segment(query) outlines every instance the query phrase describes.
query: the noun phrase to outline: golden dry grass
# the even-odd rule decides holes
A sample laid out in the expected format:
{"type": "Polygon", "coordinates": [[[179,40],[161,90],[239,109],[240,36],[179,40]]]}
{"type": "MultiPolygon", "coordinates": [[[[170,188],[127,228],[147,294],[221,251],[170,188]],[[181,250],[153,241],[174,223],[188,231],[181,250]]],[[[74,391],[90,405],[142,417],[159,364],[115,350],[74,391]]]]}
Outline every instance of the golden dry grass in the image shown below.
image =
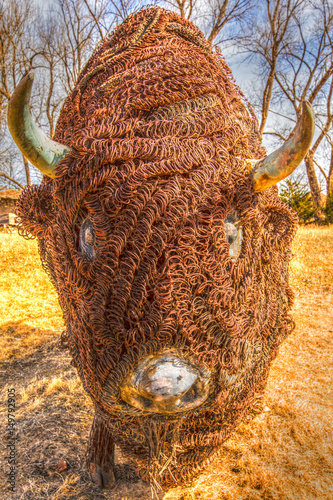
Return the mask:
{"type": "Polygon", "coordinates": [[[7,359],[13,359],[31,354],[47,340],[60,333],[64,327],[61,310],[59,306],[56,293],[47,276],[42,268],[38,254],[36,241],[26,241],[15,233],[0,233],[0,288],[1,292],[0,299],[0,318],[1,338],[0,361],[7,359]]]}
{"type": "Polygon", "coordinates": [[[333,225],[321,227],[315,226],[300,226],[292,245],[293,257],[290,267],[290,282],[296,292],[299,287],[328,287],[333,286],[333,225]]]}
{"type": "MultiPolygon", "coordinates": [[[[296,297],[293,313],[297,327],[281,347],[279,355],[271,367],[265,400],[265,411],[251,422],[242,425],[221,450],[220,456],[187,488],[174,488],[158,497],[165,500],[333,500],[333,226],[324,228],[310,227],[300,228],[293,244],[294,257],[290,267],[290,280],[295,290],[296,297]]],[[[19,438],[17,446],[19,462],[16,493],[11,496],[5,491],[6,467],[5,450],[1,449],[2,474],[0,485],[0,498],[31,500],[99,499],[126,500],[151,499],[150,487],[136,478],[135,473],[117,450],[119,484],[113,492],[101,492],[91,484],[82,462],[86,442],[92,417],[92,405],[82,388],[67,354],[58,348],[59,335],[63,327],[61,314],[54,291],[40,265],[35,241],[26,242],[15,234],[0,234],[0,355],[3,402],[8,386],[15,386],[17,395],[16,421],[19,438]],[[65,459],[70,467],[59,473],[55,466],[65,459]]],[[[3,407],[1,417],[5,425],[7,408],[3,407]]]]}

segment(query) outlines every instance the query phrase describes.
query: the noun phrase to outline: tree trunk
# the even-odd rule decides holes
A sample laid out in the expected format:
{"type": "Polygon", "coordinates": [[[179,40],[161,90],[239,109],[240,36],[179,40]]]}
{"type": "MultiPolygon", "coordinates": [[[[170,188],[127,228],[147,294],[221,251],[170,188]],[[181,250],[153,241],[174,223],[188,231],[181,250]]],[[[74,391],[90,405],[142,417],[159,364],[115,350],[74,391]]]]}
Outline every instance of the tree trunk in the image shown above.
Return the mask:
{"type": "Polygon", "coordinates": [[[331,197],[333,197],[333,144],[331,147],[331,153],[330,166],[327,181],[327,199],[329,199],[331,197]]]}
{"type": "Polygon", "coordinates": [[[26,174],[27,184],[27,185],[31,185],[31,180],[29,164],[27,159],[22,155],[23,156],[23,160],[26,174]]]}
{"type": "Polygon", "coordinates": [[[261,120],[259,130],[261,136],[262,136],[266,123],[268,117],[268,113],[271,99],[274,80],[276,62],[274,61],[270,70],[270,71],[266,84],[263,95],[262,107],[261,112],[261,120]]]}
{"type": "Polygon", "coordinates": [[[323,221],[325,217],[323,211],[323,200],[321,196],[320,189],[314,166],[314,160],[313,162],[314,153],[311,151],[309,151],[306,156],[304,160],[306,166],[308,179],[314,206],[316,209],[316,216],[319,221],[323,221]]]}

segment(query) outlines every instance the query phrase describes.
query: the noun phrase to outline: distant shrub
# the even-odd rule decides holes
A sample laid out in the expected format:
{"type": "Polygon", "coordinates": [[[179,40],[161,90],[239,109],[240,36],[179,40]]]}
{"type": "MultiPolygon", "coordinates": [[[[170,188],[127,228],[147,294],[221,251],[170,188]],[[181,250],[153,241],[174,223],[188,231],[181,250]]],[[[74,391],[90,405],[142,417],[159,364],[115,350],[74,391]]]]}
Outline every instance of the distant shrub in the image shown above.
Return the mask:
{"type": "Polygon", "coordinates": [[[279,193],[281,200],[287,204],[297,212],[300,224],[308,224],[316,221],[315,214],[316,210],[314,206],[311,194],[306,184],[305,185],[301,178],[289,178],[283,182],[280,188],[280,193],[279,193]]]}

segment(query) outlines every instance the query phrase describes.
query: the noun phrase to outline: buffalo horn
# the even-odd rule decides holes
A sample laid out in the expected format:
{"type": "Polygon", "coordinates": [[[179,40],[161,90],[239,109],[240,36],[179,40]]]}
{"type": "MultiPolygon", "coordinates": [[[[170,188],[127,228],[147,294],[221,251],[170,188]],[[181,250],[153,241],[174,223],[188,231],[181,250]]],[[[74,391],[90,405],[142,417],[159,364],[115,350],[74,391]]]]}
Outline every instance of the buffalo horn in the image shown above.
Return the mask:
{"type": "Polygon", "coordinates": [[[70,148],[54,141],[47,137],[41,129],[37,125],[31,115],[30,110],[30,96],[34,75],[29,72],[21,81],[15,89],[8,106],[8,128],[15,142],[25,157],[44,174],[51,178],[55,178],[55,170],[58,164],[66,155],[70,150],[70,148]]]}
{"type": "Polygon", "coordinates": [[[314,112],[309,102],[303,101],[302,106],[302,115],[298,123],[295,131],[292,137],[286,141],[284,145],[266,157],[254,163],[251,173],[254,189],[256,192],[260,192],[274,185],[291,174],[301,162],[305,156],[311,144],[314,133],[314,112]]]}

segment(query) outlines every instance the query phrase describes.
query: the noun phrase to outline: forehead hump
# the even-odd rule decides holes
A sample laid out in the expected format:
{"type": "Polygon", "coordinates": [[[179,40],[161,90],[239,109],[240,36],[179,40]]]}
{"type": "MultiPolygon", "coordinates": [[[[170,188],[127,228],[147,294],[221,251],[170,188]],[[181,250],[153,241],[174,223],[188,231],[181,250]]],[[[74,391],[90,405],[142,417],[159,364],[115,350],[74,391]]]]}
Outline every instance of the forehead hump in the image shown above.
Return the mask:
{"type": "Polygon", "coordinates": [[[66,101],[58,121],[55,138],[88,155],[95,153],[111,161],[123,161],[140,158],[144,161],[153,160],[152,148],[157,159],[170,156],[170,151],[161,157],[158,153],[166,149],[171,137],[176,149],[198,150],[190,140],[217,136],[226,150],[248,158],[261,153],[256,120],[249,112],[240,92],[233,82],[231,73],[221,56],[212,52],[202,33],[190,22],[173,13],[167,12],[159,8],[151,8],[132,16],[115,30],[97,49],[81,74],[74,90],[66,101]],[[126,144],[129,139],[133,144],[126,144]]]}

